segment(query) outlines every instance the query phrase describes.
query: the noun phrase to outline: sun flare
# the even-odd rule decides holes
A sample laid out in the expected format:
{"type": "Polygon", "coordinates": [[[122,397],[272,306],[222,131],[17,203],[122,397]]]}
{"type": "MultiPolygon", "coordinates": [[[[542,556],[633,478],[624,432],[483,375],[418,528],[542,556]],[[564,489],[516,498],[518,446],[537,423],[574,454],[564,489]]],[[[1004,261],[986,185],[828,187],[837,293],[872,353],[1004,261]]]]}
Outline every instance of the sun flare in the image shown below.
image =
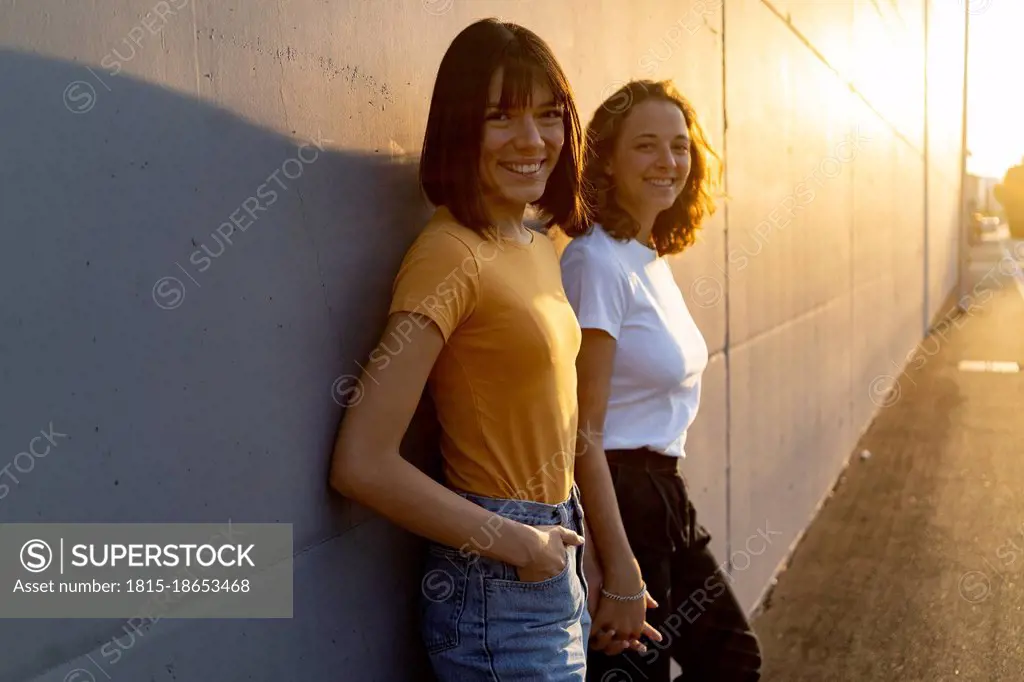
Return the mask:
{"type": "Polygon", "coordinates": [[[968,64],[968,147],[970,154],[966,168],[970,174],[1001,178],[1010,166],[1020,163],[1024,154],[1024,84],[1020,72],[1024,59],[1024,45],[1021,39],[1024,32],[1024,2],[1017,0],[973,0],[971,7],[968,64]]]}

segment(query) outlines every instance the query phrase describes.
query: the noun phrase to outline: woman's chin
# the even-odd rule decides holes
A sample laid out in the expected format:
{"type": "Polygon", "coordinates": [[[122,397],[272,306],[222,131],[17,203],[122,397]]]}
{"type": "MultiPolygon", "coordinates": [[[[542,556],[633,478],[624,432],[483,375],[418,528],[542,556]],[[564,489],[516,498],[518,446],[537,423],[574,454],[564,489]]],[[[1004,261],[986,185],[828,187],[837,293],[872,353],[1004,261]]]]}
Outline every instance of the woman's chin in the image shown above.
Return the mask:
{"type": "Polygon", "coordinates": [[[670,201],[663,199],[653,200],[649,200],[641,203],[638,207],[643,215],[656,216],[662,212],[672,207],[674,203],[674,198],[670,201]]]}
{"type": "Polygon", "coordinates": [[[679,192],[673,192],[665,196],[658,197],[656,204],[656,211],[659,212],[669,209],[674,205],[679,196],[679,192]]]}
{"type": "Polygon", "coordinates": [[[656,215],[669,208],[674,204],[679,195],[679,192],[658,190],[652,188],[650,191],[644,191],[634,195],[634,201],[626,201],[621,203],[631,206],[644,215],[656,215]]]}
{"type": "Polygon", "coordinates": [[[515,205],[526,205],[536,203],[543,195],[544,187],[542,186],[535,190],[525,190],[502,192],[503,199],[508,203],[515,205]]]}

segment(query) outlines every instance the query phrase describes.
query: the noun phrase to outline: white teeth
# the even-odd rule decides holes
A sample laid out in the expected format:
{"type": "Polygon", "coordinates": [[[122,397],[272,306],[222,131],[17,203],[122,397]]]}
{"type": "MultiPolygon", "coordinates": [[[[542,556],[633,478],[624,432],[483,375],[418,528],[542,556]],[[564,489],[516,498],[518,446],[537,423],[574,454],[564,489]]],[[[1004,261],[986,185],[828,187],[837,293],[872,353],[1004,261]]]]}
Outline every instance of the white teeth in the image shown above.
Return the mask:
{"type": "Polygon", "coordinates": [[[674,180],[670,179],[648,179],[645,181],[655,186],[664,187],[669,187],[674,184],[674,180]]]}
{"type": "Polygon", "coordinates": [[[503,164],[503,167],[514,172],[526,175],[538,173],[543,163],[535,163],[533,164],[503,164]]]}

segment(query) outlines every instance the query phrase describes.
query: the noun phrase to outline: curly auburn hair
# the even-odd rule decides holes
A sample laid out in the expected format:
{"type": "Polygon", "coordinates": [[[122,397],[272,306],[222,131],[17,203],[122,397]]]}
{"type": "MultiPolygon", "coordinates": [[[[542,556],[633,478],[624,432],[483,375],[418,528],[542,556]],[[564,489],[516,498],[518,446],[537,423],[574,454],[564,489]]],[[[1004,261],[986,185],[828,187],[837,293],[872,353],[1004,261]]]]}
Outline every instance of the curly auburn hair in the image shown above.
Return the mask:
{"type": "MultiPolygon", "coordinates": [[[[634,80],[622,86],[599,106],[588,126],[582,188],[589,213],[613,237],[620,240],[632,239],[638,234],[640,227],[637,221],[617,202],[613,180],[604,170],[613,154],[624,122],[636,105],[647,100],[663,100],[675,104],[684,114],[690,140],[691,169],[684,188],[671,207],[661,212],[656,219],[652,234],[652,239],[659,255],[678,253],[694,243],[696,232],[705,217],[714,213],[716,207],[711,193],[721,176],[721,160],[709,144],[691,103],[678,92],[671,81],[634,80]]],[[[566,234],[571,237],[581,236],[592,228],[588,225],[580,229],[565,228],[566,234]]]]}

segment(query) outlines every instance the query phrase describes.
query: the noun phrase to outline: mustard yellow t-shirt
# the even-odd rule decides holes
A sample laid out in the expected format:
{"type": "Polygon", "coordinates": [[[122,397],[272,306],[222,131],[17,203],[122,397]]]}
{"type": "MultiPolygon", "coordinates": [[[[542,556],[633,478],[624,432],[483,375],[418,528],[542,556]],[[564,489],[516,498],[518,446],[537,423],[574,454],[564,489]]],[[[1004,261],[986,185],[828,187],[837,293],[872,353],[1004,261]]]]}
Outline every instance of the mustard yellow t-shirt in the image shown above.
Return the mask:
{"type": "Polygon", "coordinates": [[[487,497],[523,499],[555,504],[568,499],[572,486],[577,417],[575,361],[582,341],[579,325],[562,287],[560,268],[554,245],[546,236],[533,232],[530,244],[486,239],[457,222],[447,209],[441,206],[407,252],[395,281],[390,312],[416,312],[436,322],[446,342],[428,381],[441,426],[445,478],[451,487],[487,497]]]}

